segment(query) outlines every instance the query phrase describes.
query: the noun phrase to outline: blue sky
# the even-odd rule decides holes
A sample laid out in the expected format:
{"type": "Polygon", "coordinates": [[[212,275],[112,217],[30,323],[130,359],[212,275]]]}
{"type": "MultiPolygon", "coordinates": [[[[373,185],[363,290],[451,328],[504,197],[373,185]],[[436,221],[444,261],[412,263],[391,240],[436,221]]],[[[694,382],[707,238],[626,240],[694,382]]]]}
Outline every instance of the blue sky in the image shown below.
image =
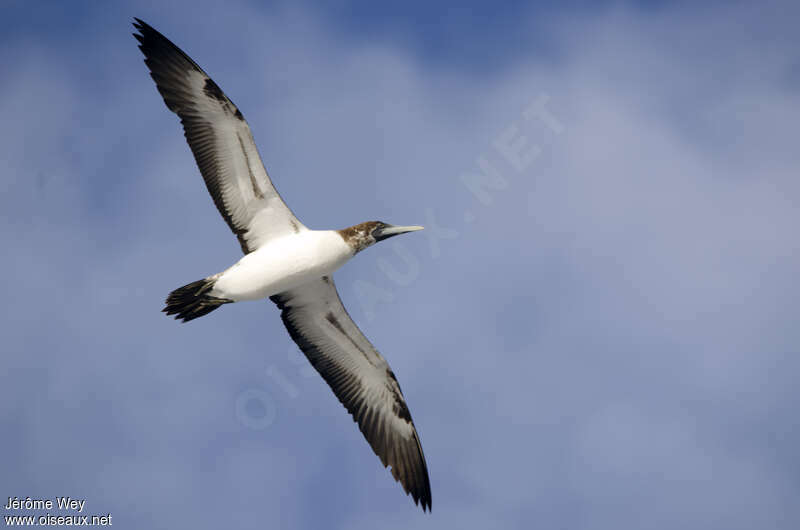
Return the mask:
{"type": "Polygon", "coordinates": [[[404,3],[402,9],[355,1],[333,8],[323,3],[128,3],[98,10],[95,4],[9,2],[0,23],[0,136],[4,309],[0,407],[1,497],[85,497],[87,514],[111,513],[120,528],[531,528],[577,530],[797,528],[800,522],[798,307],[800,163],[800,40],[795,3],[691,3],[404,3]],[[427,231],[390,240],[360,255],[335,275],[352,316],[392,364],[412,411],[430,468],[434,512],[424,515],[391,479],[336,399],[294,346],[270,302],[235,304],[184,326],[158,312],[169,290],[225,268],[239,257],[239,248],[208,197],[175,117],[163,106],[131,36],[133,15],[159,29],[200,63],[244,112],[276,186],[298,216],[311,228],[340,228],[369,219],[428,226],[427,231]]]}

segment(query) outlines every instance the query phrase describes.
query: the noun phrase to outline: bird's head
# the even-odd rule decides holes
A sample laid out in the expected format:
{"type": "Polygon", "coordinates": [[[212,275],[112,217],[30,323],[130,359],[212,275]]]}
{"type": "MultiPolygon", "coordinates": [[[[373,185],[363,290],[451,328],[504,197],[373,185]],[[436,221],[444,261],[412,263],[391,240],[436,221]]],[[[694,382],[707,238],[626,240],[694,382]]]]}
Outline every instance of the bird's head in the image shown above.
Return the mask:
{"type": "Polygon", "coordinates": [[[338,231],[344,240],[354,249],[354,254],[378,242],[391,237],[405,233],[415,231],[422,230],[423,226],[395,226],[379,221],[367,221],[338,231]]]}

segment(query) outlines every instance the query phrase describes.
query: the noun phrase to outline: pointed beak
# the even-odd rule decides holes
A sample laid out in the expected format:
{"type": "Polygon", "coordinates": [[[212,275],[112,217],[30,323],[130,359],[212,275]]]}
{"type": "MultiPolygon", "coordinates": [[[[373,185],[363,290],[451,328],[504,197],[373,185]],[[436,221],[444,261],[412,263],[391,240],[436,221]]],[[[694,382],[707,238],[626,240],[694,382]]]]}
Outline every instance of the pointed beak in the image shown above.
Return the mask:
{"type": "Polygon", "coordinates": [[[373,236],[377,242],[387,238],[401,234],[414,231],[423,230],[424,228],[423,226],[388,226],[384,228],[375,230],[373,233],[373,236]]]}

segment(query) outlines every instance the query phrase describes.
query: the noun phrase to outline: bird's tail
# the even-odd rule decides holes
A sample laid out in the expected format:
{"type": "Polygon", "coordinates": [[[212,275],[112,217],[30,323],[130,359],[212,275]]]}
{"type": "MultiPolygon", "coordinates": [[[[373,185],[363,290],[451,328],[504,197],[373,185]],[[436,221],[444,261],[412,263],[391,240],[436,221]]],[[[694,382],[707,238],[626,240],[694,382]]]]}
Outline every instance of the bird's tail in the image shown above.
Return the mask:
{"type": "Polygon", "coordinates": [[[215,297],[209,294],[217,278],[213,276],[190,283],[171,292],[166,300],[166,306],[162,311],[169,315],[175,315],[175,319],[181,319],[186,322],[207,314],[224,304],[233,302],[232,300],[215,297]]]}

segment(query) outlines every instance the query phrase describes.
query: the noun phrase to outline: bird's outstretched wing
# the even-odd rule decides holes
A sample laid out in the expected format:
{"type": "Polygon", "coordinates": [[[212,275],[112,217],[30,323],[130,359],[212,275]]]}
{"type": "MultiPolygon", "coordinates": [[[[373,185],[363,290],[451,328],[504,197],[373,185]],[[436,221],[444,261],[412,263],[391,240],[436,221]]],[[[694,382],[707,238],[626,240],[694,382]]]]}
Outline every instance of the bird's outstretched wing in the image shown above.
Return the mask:
{"type": "Polygon", "coordinates": [[[327,276],[271,297],[281,310],[281,317],[292,338],[329,385],[339,400],[351,414],[374,451],[385,466],[391,466],[392,475],[424,510],[431,508],[431,493],[427,466],[419,438],[399,385],[387,362],[362,333],[345,310],[332,279],[327,276]]]}
{"type": "Polygon", "coordinates": [[[168,108],[180,117],[186,138],[210,193],[219,211],[237,237],[245,253],[251,252],[270,239],[306,229],[285,204],[274,187],[261,161],[249,127],[242,114],[211,78],[186,54],[155,29],[137,18],[134,26],[139,32],[133,36],[138,40],[147,65],[168,108]]]}

